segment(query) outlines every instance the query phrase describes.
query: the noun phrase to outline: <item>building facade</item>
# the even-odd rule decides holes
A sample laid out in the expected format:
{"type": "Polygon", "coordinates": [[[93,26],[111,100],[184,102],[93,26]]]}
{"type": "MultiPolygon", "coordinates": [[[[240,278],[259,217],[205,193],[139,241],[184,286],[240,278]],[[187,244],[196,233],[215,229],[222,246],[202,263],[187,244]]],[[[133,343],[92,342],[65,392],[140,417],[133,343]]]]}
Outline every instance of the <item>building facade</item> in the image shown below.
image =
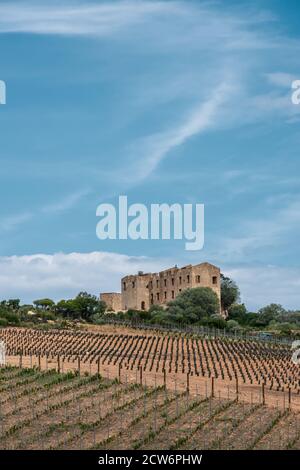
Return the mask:
{"type": "Polygon", "coordinates": [[[138,274],[125,276],[121,281],[121,294],[102,294],[101,299],[107,303],[109,310],[119,311],[113,305],[112,300],[115,306],[122,304],[120,309],[125,311],[129,309],[142,310],[147,310],[154,304],[163,306],[177,297],[184,289],[199,287],[210,287],[217,295],[220,302],[221,296],[220,269],[212,264],[206,262],[195,265],[189,265],[179,268],[176,266],[157,273],[147,273],[139,272],[138,274]],[[108,296],[119,295],[118,300],[108,296]]]}
{"type": "Polygon", "coordinates": [[[100,296],[100,300],[104,301],[105,302],[107,306],[107,310],[117,312],[122,310],[122,294],[120,293],[101,293],[100,296]]]}

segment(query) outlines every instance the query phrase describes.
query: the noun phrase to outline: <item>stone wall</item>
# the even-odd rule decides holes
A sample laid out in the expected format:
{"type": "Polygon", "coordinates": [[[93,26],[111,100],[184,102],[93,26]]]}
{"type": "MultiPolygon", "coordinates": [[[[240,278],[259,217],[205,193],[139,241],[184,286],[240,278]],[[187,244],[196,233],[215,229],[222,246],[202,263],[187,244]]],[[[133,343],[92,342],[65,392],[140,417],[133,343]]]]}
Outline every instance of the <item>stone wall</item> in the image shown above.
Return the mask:
{"type": "Polygon", "coordinates": [[[203,263],[196,265],[189,265],[182,268],[174,267],[161,272],[153,274],[149,283],[149,288],[150,304],[157,304],[162,305],[176,298],[176,296],[186,289],[198,287],[210,287],[217,295],[220,301],[220,269],[215,266],[208,263],[203,263]]]}
{"type": "Polygon", "coordinates": [[[152,304],[165,305],[170,301],[175,299],[179,293],[189,288],[202,287],[210,287],[217,295],[220,301],[221,296],[220,289],[220,269],[209,263],[202,263],[197,265],[190,265],[180,268],[176,266],[158,273],[140,273],[136,275],[125,276],[122,280],[122,306],[123,310],[134,309],[147,310],[152,304]]]}
{"type": "Polygon", "coordinates": [[[148,285],[152,274],[139,274],[137,275],[132,275],[124,277],[121,282],[122,300],[122,306],[123,310],[133,309],[142,310],[148,310],[150,306],[149,301],[149,294],[148,285]]]}
{"type": "MultiPolygon", "coordinates": [[[[175,299],[184,289],[199,287],[210,287],[217,295],[220,302],[221,300],[221,288],[220,269],[212,264],[206,262],[195,265],[188,265],[181,268],[175,266],[158,273],[146,273],[140,272],[136,275],[128,275],[121,279],[121,293],[104,293],[100,295],[101,300],[105,301],[109,309],[117,312],[121,310],[125,311],[129,309],[142,310],[148,310],[152,304],[156,304],[164,306],[170,301],[175,299]]],[[[220,314],[221,312],[221,301],[220,303],[220,314]]]]}
{"type": "Polygon", "coordinates": [[[117,312],[122,310],[122,294],[120,293],[101,293],[100,296],[100,300],[104,301],[106,303],[107,307],[107,311],[112,311],[117,312]]]}

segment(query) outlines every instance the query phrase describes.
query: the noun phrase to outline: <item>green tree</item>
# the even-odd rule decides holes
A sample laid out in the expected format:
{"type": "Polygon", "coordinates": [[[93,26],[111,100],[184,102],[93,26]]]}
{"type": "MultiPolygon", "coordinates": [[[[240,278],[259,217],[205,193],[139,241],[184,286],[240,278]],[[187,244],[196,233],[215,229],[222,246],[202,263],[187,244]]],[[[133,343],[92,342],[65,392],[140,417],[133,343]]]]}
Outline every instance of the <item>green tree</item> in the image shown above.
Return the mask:
{"type": "Polygon", "coordinates": [[[228,310],[228,316],[229,320],[235,320],[241,324],[243,324],[247,322],[247,310],[244,304],[234,304],[230,306],[228,310]]]}
{"type": "Polygon", "coordinates": [[[238,302],[240,297],[240,292],[238,287],[236,283],[232,279],[221,274],[221,302],[222,310],[226,313],[228,313],[228,309],[229,309],[231,305],[238,302]]]}
{"type": "Polygon", "coordinates": [[[47,298],[42,299],[34,300],[33,303],[36,308],[43,310],[50,310],[55,306],[55,302],[51,299],[47,298]]]}
{"type": "Polygon", "coordinates": [[[20,322],[20,318],[18,314],[16,312],[8,310],[4,311],[2,310],[0,313],[0,317],[5,319],[9,325],[18,325],[20,322]]]}
{"type": "Polygon", "coordinates": [[[282,317],[286,312],[284,308],[279,304],[272,303],[260,309],[258,312],[259,317],[258,320],[261,326],[267,326],[270,322],[274,320],[277,321],[279,317],[282,317]]]}
{"type": "Polygon", "coordinates": [[[259,322],[259,314],[255,312],[248,312],[246,317],[245,320],[245,324],[251,327],[257,327],[262,325],[259,322]]]}
{"type": "Polygon", "coordinates": [[[104,314],[106,306],[105,302],[99,300],[96,296],[89,294],[86,292],[80,292],[76,297],[73,302],[74,302],[75,310],[77,314],[80,317],[86,320],[90,319],[92,315],[97,314],[104,314]]]}
{"type": "Polygon", "coordinates": [[[203,318],[219,313],[219,301],[215,292],[208,287],[198,287],[200,288],[187,289],[178,295],[176,299],[168,304],[167,315],[170,320],[181,323],[193,323],[197,322],[203,318]]]}
{"type": "Polygon", "coordinates": [[[57,303],[55,309],[56,312],[64,317],[71,318],[76,318],[76,313],[75,309],[74,300],[71,299],[67,300],[62,299],[62,300],[57,303]]]}
{"type": "Polygon", "coordinates": [[[11,299],[7,300],[2,300],[0,303],[0,307],[1,309],[12,310],[16,311],[17,310],[20,308],[20,299],[11,299]]]}
{"type": "Polygon", "coordinates": [[[15,311],[19,310],[20,306],[20,299],[9,299],[7,302],[7,307],[12,310],[16,310],[15,311]]]}
{"type": "Polygon", "coordinates": [[[285,322],[277,325],[276,329],[279,330],[280,334],[283,336],[289,336],[293,333],[292,332],[294,325],[287,322],[285,322]]]}
{"type": "Polygon", "coordinates": [[[294,323],[300,325],[300,312],[298,311],[290,311],[290,310],[278,315],[278,321],[281,322],[285,322],[294,323]]]}
{"type": "Polygon", "coordinates": [[[86,292],[80,292],[74,299],[62,300],[57,303],[56,310],[59,313],[63,316],[75,319],[83,319],[87,321],[91,321],[93,316],[97,315],[97,318],[105,312],[106,306],[105,302],[101,301],[97,297],[86,292]]]}

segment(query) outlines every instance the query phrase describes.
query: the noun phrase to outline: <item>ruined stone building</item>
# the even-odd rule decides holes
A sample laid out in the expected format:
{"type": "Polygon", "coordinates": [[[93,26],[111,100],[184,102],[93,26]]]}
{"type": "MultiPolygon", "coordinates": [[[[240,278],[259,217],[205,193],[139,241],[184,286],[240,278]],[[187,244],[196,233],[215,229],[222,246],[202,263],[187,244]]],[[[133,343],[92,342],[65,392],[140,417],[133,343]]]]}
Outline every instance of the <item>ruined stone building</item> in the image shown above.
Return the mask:
{"type": "Polygon", "coordinates": [[[104,301],[106,304],[108,310],[110,311],[119,312],[117,311],[122,311],[122,295],[121,293],[117,293],[111,292],[113,293],[101,293],[100,296],[100,300],[104,301]]]}
{"type": "Polygon", "coordinates": [[[217,295],[220,301],[221,296],[220,289],[220,269],[212,264],[204,262],[196,265],[189,265],[179,268],[176,266],[157,273],[147,273],[139,272],[138,274],[125,276],[121,281],[121,293],[102,293],[100,296],[101,300],[105,301],[109,310],[117,311],[130,309],[143,310],[148,310],[152,304],[161,305],[165,305],[170,301],[175,299],[179,293],[188,288],[203,287],[210,287],[217,295]]]}

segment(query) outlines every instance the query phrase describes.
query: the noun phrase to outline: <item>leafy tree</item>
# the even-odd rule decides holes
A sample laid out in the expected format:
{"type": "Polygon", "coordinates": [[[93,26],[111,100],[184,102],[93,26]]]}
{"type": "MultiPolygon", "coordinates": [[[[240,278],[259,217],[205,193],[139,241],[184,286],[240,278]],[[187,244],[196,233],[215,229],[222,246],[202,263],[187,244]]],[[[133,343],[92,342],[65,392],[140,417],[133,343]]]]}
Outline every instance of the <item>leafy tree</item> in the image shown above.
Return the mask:
{"type": "Polygon", "coordinates": [[[20,306],[20,299],[9,299],[7,302],[7,307],[10,309],[15,310],[19,310],[20,306]]]}
{"type": "Polygon", "coordinates": [[[236,283],[232,279],[221,274],[221,302],[222,310],[226,313],[228,313],[228,310],[230,306],[239,301],[240,297],[240,292],[238,287],[236,283]]]}
{"type": "Polygon", "coordinates": [[[19,315],[15,312],[8,310],[5,311],[1,310],[0,315],[0,317],[5,319],[6,320],[8,325],[19,325],[20,323],[20,319],[19,315]]]}
{"type": "Polygon", "coordinates": [[[249,326],[254,327],[261,326],[261,325],[259,321],[259,314],[255,312],[249,312],[246,317],[245,320],[245,324],[249,326]]]}
{"type": "Polygon", "coordinates": [[[284,315],[286,312],[284,308],[279,304],[277,304],[273,303],[262,308],[258,311],[259,318],[258,319],[258,323],[262,326],[267,326],[270,322],[274,320],[278,320],[279,317],[284,315]]]}
{"type": "Polygon", "coordinates": [[[240,323],[243,324],[247,322],[247,310],[244,304],[234,304],[230,306],[228,310],[228,318],[234,320],[235,320],[240,323]]]}
{"type": "Polygon", "coordinates": [[[33,303],[36,308],[43,310],[50,310],[55,306],[55,302],[51,299],[47,298],[42,299],[34,300],[33,303]]]}
{"type": "Polygon", "coordinates": [[[56,310],[57,312],[66,317],[77,319],[83,319],[87,321],[91,320],[94,315],[98,314],[98,316],[104,313],[106,308],[106,304],[95,296],[84,292],[80,292],[74,299],[62,300],[57,303],[56,310]]]}
{"type": "Polygon", "coordinates": [[[211,289],[207,287],[198,287],[200,288],[187,289],[178,295],[176,299],[168,304],[167,314],[167,318],[178,323],[194,323],[206,317],[219,313],[219,302],[216,293],[211,289]]]}
{"type": "Polygon", "coordinates": [[[89,294],[85,292],[80,292],[74,300],[75,309],[81,318],[88,320],[94,314],[99,313],[103,314],[105,312],[106,306],[105,302],[99,300],[96,296],[89,294]]]}
{"type": "Polygon", "coordinates": [[[75,308],[74,303],[72,299],[66,300],[63,299],[57,303],[55,308],[56,312],[64,317],[73,318],[75,318],[75,308]]]}
{"type": "Polygon", "coordinates": [[[17,298],[15,301],[13,300],[8,301],[4,300],[0,303],[0,312],[1,324],[2,326],[9,325],[19,325],[20,321],[20,317],[18,312],[19,304],[20,301],[17,298]],[[16,310],[12,309],[14,304],[17,308],[16,310]]]}
{"type": "Polygon", "coordinates": [[[0,303],[0,307],[1,309],[18,310],[20,307],[20,299],[11,299],[7,300],[2,300],[0,303]]]}
{"type": "Polygon", "coordinates": [[[165,308],[160,305],[156,304],[154,304],[150,306],[149,311],[148,311],[150,315],[158,313],[163,313],[165,312],[165,308]]]}
{"type": "Polygon", "coordinates": [[[280,334],[284,336],[289,336],[293,333],[292,332],[294,325],[287,322],[282,323],[278,324],[276,329],[279,330],[280,334]]]}
{"type": "Polygon", "coordinates": [[[300,325],[300,312],[298,311],[286,311],[283,313],[279,313],[277,320],[280,322],[288,322],[300,325]]]}

